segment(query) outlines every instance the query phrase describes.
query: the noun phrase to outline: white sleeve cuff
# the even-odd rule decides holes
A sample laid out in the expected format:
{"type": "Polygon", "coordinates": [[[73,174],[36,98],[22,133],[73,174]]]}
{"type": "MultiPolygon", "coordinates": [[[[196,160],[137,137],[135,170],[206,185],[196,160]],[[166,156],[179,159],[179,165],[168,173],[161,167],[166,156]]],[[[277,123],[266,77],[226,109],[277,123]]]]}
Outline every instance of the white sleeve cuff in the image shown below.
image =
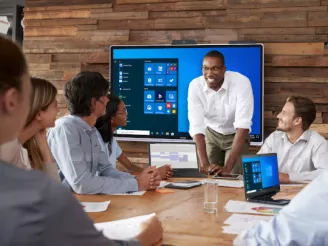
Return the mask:
{"type": "Polygon", "coordinates": [[[239,122],[234,122],[233,124],[235,129],[241,128],[242,129],[249,129],[249,131],[251,131],[251,127],[252,123],[251,121],[237,121],[239,122]]]}
{"type": "Polygon", "coordinates": [[[205,135],[205,127],[191,127],[189,131],[190,136],[193,137],[198,134],[202,134],[205,135]]]}

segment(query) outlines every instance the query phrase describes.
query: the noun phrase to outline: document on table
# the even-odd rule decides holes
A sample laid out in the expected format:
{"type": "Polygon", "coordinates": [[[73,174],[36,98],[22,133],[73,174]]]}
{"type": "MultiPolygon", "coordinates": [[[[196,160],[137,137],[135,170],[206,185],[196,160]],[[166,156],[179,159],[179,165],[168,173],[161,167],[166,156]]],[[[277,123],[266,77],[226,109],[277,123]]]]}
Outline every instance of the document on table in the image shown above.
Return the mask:
{"type": "Polygon", "coordinates": [[[280,184],[281,187],[302,187],[306,185],[306,183],[302,183],[304,184],[280,184]]]}
{"type": "Polygon", "coordinates": [[[116,240],[126,240],[134,238],[141,232],[141,224],[157,214],[153,213],[147,215],[129,218],[129,219],[120,220],[95,224],[96,229],[102,232],[105,237],[116,240]]]}
{"type": "Polygon", "coordinates": [[[219,179],[217,180],[218,186],[227,187],[239,188],[243,188],[244,186],[244,182],[240,180],[235,181],[229,180],[221,180],[219,179]]]}
{"type": "Polygon", "coordinates": [[[132,192],[122,193],[110,194],[113,195],[128,196],[141,196],[145,194],[147,192],[145,191],[140,191],[136,192],[132,192]]]}
{"type": "Polygon", "coordinates": [[[106,211],[110,203],[110,201],[105,201],[107,202],[80,202],[83,207],[84,211],[87,212],[101,212],[106,211]]]}
{"type": "Polygon", "coordinates": [[[223,232],[229,234],[238,234],[242,232],[243,230],[251,227],[256,224],[257,224],[261,221],[268,221],[272,219],[272,216],[263,216],[253,215],[237,214],[233,214],[223,223],[229,226],[223,226],[223,232]]]}
{"type": "Polygon", "coordinates": [[[247,213],[256,214],[273,215],[277,215],[282,208],[282,206],[264,204],[241,201],[229,200],[225,206],[226,211],[233,213],[247,213]]]}
{"type": "Polygon", "coordinates": [[[173,182],[160,181],[160,185],[156,188],[158,189],[165,188],[165,186],[172,183],[173,182]]]}

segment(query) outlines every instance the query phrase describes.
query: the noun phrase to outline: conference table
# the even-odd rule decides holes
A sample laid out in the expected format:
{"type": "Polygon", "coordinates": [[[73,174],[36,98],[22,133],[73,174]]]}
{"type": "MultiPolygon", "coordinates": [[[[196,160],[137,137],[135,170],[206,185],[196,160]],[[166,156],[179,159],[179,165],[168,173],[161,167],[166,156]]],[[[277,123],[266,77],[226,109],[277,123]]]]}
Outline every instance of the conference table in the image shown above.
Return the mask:
{"type": "MultiPolygon", "coordinates": [[[[203,208],[204,196],[203,187],[198,187],[186,190],[181,190],[175,189],[174,193],[166,194],[162,194],[155,191],[148,191],[142,196],[126,196],[104,195],[76,195],[77,200],[85,202],[101,202],[110,200],[111,202],[106,212],[92,213],[87,214],[96,223],[123,219],[152,213],[156,213],[163,225],[164,231],[164,235],[161,244],[166,246],[203,245],[231,245],[236,235],[224,234],[222,231],[223,222],[232,214],[224,210],[225,204],[230,200],[238,200],[243,201],[245,200],[243,188],[239,188],[219,187],[219,199],[218,212],[214,214],[205,213],[203,208]]],[[[291,197],[298,193],[303,187],[281,187],[280,197],[291,197]]]]}

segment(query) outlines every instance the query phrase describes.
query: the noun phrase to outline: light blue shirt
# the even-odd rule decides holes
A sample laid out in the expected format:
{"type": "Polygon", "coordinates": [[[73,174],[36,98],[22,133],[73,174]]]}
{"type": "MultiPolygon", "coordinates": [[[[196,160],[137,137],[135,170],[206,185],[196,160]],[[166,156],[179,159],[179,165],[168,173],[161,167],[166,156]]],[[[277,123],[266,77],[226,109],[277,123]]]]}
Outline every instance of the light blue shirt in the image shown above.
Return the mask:
{"type": "Polygon", "coordinates": [[[102,148],[106,153],[108,157],[109,161],[112,165],[112,166],[116,168],[116,161],[118,157],[122,154],[122,151],[117,142],[115,138],[112,139],[111,146],[111,152],[109,149],[108,143],[105,143],[102,138],[100,133],[97,130],[97,133],[98,139],[102,147],[102,148]]]}
{"type": "Polygon", "coordinates": [[[313,245],[317,246],[328,245],[328,171],[323,171],[323,173],[311,183],[304,188],[291,202],[291,203],[282,209],[279,214],[270,221],[262,222],[252,228],[242,232],[234,242],[234,245],[246,246],[261,245],[302,245],[306,246],[313,245]]]}
{"type": "Polygon", "coordinates": [[[73,191],[79,194],[111,194],[138,191],[138,185],[135,177],[127,173],[116,170],[109,162],[107,154],[102,148],[97,136],[97,131],[95,127],[91,127],[79,117],[70,115],[61,118],[56,121],[55,127],[50,129],[47,136],[49,145],[53,156],[57,163],[60,169],[59,173],[62,183],[67,186],[72,188],[73,191]]]}
{"type": "Polygon", "coordinates": [[[308,182],[313,180],[321,174],[325,169],[328,170],[328,164],[327,159],[328,147],[327,140],[315,131],[310,130],[306,130],[295,143],[291,143],[288,138],[287,134],[281,131],[274,131],[265,141],[258,154],[277,153],[279,172],[285,173],[289,174],[289,178],[292,183],[299,182],[308,182]]]}

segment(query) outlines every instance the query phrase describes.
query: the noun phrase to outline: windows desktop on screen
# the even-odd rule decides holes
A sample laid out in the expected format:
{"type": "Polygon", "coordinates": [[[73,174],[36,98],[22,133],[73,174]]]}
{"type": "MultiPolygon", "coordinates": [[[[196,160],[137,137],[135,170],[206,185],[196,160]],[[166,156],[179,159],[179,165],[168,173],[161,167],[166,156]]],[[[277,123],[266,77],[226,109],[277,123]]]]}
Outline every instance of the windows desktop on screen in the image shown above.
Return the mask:
{"type": "Polygon", "coordinates": [[[126,136],[145,137],[173,139],[190,139],[187,106],[188,88],[191,81],[196,78],[202,75],[201,67],[203,58],[208,51],[217,50],[222,52],[225,57],[225,64],[228,71],[236,71],[248,77],[251,82],[254,96],[254,109],[253,122],[251,134],[252,141],[262,142],[262,90],[262,53],[263,49],[261,45],[245,46],[240,45],[226,46],[206,46],[199,45],[186,47],[172,46],[111,46],[111,53],[112,58],[111,69],[112,92],[123,100],[127,107],[128,111],[128,126],[117,130],[117,136],[126,136]]]}
{"type": "Polygon", "coordinates": [[[279,177],[277,159],[277,155],[271,154],[269,155],[260,155],[248,157],[242,157],[243,168],[244,172],[245,188],[247,194],[253,192],[272,187],[275,187],[280,185],[279,181],[279,177]]]}

